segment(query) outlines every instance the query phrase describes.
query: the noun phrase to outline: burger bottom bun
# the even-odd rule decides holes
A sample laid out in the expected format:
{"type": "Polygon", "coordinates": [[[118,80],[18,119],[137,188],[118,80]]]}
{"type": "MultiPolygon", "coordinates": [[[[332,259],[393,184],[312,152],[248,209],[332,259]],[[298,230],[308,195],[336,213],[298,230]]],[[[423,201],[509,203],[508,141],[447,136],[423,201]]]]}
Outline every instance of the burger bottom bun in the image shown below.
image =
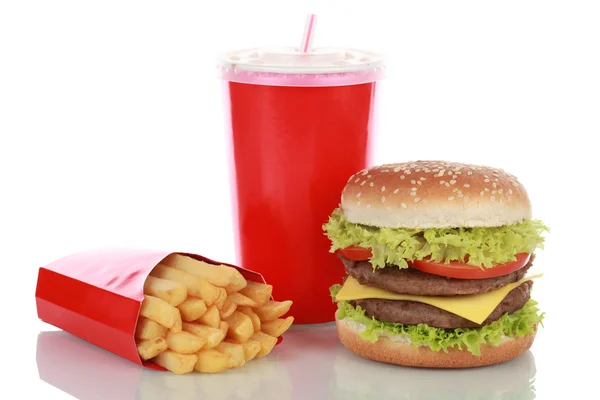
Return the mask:
{"type": "Polygon", "coordinates": [[[535,337],[535,333],[524,336],[507,339],[497,346],[481,345],[481,356],[476,356],[465,350],[459,350],[455,348],[448,349],[448,353],[441,351],[433,351],[427,347],[416,347],[411,344],[393,341],[382,335],[375,344],[361,338],[358,331],[344,320],[336,320],[337,331],[341,343],[349,350],[365,358],[386,363],[413,367],[434,368],[470,368],[501,363],[515,358],[527,351],[531,346],[535,337]]]}

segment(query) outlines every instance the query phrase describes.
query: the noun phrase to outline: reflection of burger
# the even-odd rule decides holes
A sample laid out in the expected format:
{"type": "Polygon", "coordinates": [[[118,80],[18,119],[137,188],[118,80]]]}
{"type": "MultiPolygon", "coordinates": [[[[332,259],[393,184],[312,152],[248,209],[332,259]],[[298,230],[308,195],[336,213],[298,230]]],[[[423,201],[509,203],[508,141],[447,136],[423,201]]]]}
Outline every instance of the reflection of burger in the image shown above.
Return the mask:
{"type": "Polygon", "coordinates": [[[544,242],[541,233],[547,229],[540,221],[531,220],[531,205],[525,188],[514,176],[495,168],[439,161],[417,161],[412,163],[390,164],[364,170],[352,175],[342,193],[341,207],[335,210],[324,228],[348,274],[344,284],[332,286],[332,295],[339,305],[336,320],[340,340],[348,349],[366,358],[409,366],[455,368],[494,364],[514,358],[530,348],[542,317],[530,295],[533,277],[525,276],[534,259],[533,251],[544,242]]]}

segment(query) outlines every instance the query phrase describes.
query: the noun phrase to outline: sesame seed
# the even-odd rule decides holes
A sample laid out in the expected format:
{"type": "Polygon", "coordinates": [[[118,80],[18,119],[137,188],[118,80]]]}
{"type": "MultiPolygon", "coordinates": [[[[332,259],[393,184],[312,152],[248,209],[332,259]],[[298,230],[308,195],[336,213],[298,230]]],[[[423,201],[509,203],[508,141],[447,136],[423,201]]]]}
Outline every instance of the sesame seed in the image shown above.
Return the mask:
{"type": "Polygon", "coordinates": [[[439,168],[434,168],[436,169],[432,169],[432,172],[438,172],[439,170],[439,168]]]}
{"type": "Polygon", "coordinates": [[[395,194],[399,192],[399,191],[398,187],[397,189],[395,189],[393,193],[395,194]]]}
{"type": "Polygon", "coordinates": [[[456,174],[456,175],[460,175],[463,173],[461,171],[457,171],[456,174]]]}
{"type": "Polygon", "coordinates": [[[508,189],[508,193],[509,195],[513,193],[512,189],[508,189]]]}
{"type": "Polygon", "coordinates": [[[356,198],[360,198],[361,194],[361,192],[360,192],[356,194],[356,198]]]}
{"type": "Polygon", "coordinates": [[[367,174],[367,178],[371,178],[373,176],[369,174],[368,176],[367,174]]]}
{"type": "Polygon", "coordinates": [[[407,208],[407,205],[405,203],[401,203],[401,207],[405,209],[407,208]]]}
{"type": "Polygon", "coordinates": [[[367,169],[368,170],[364,170],[362,173],[363,176],[368,174],[369,170],[367,169]]]}
{"type": "Polygon", "coordinates": [[[499,191],[498,192],[499,194],[503,194],[503,189],[501,188],[497,190],[499,191]]]}
{"type": "Polygon", "coordinates": [[[488,175],[484,175],[484,178],[489,178],[489,176],[488,175]]]}
{"type": "Polygon", "coordinates": [[[407,175],[410,175],[411,173],[411,171],[410,170],[406,170],[403,172],[407,175]]]}
{"type": "Polygon", "coordinates": [[[469,188],[470,186],[470,184],[465,184],[463,185],[465,188],[469,188]]]}
{"type": "Polygon", "coordinates": [[[409,193],[411,196],[415,196],[416,194],[417,193],[412,191],[409,193]]]}
{"type": "Polygon", "coordinates": [[[453,185],[456,183],[456,180],[450,180],[450,184],[453,185]]]}
{"type": "Polygon", "coordinates": [[[447,181],[444,185],[447,187],[451,186],[450,185],[449,181],[448,183],[447,181]]]}
{"type": "Polygon", "coordinates": [[[422,181],[425,181],[427,179],[424,177],[420,177],[421,182],[422,181]]]}
{"type": "Polygon", "coordinates": [[[513,186],[516,187],[518,187],[518,184],[515,182],[513,182],[513,186]]]}
{"type": "Polygon", "coordinates": [[[414,200],[415,204],[416,203],[420,201],[420,198],[416,197],[414,200]]]}
{"type": "Polygon", "coordinates": [[[444,175],[445,173],[445,169],[441,169],[437,176],[440,177],[444,175]]]}
{"type": "Polygon", "coordinates": [[[485,191],[488,192],[491,190],[488,188],[484,188],[485,191]]]}
{"type": "Polygon", "coordinates": [[[398,172],[402,169],[400,167],[396,167],[395,169],[394,167],[394,172],[398,172]]]}
{"type": "Polygon", "coordinates": [[[469,175],[472,175],[472,171],[469,171],[468,170],[467,175],[471,176],[469,175]]]}
{"type": "Polygon", "coordinates": [[[417,185],[421,186],[422,185],[422,181],[417,181],[417,185]]]}
{"type": "Polygon", "coordinates": [[[497,187],[497,183],[493,182],[495,183],[492,183],[492,185],[494,188],[497,187]]]}
{"type": "Polygon", "coordinates": [[[454,196],[449,196],[448,199],[449,200],[451,201],[454,200],[454,196]]]}
{"type": "Polygon", "coordinates": [[[355,183],[358,183],[360,180],[360,178],[357,178],[355,181],[355,183]]]}
{"type": "Polygon", "coordinates": [[[405,175],[401,175],[400,178],[401,179],[405,179],[405,175]]]}
{"type": "Polygon", "coordinates": [[[440,180],[439,183],[443,185],[445,182],[444,180],[440,180]]]}
{"type": "Polygon", "coordinates": [[[416,169],[415,172],[419,172],[422,170],[420,169],[416,169]]]}
{"type": "Polygon", "coordinates": [[[494,190],[490,193],[494,195],[498,192],[495,190],[494,190]]]}
{"type": "Polygon", "coordinates": [[[384,170],[380,171],[386,173],[390,171],[387,169],[383,169],[384,170]]]}
{"type": "Polygon", "coordinates": [[[385,186],[382,186],[381,189],[382,193],[383,192],[386,190],[385,186]]]}
{"type": "Polygon", "coordinates": [[[362,182],[361,185],[362,186],[364,186],[366,182],[366,180],[362,182]]]}
{"type": "Polygon", "coordinates": [[[455,188],[451,191],[454,193],[458,192],[460,190],[457,188],[455,188]]]}
{"type": "Polygon", "coordinates": [[[417,188],[416,187],[412,187],[411,190],[412,191],[417,191],[417,188]]]}
{"type": "Polygon", "coordinates": [[[494,181],[497,182],[500,180],[497,178],[495,178],[494,181]]]}
{"type": "Polygon", "coordinates": [[[450,175],[448,176],[453,175],[452,171],[448,171],[448,174],[446,175],[450,175]]]}
{"type": "Polygon", "coordinates": [[[480,192],[480,196],[484,196],[484,193],[486,192],[482,191],[480,192]]]}
{"type": "Polygon", "coordinates": [[[414,185],[415,183],[416,185],[416,181],[415,180],[411,180],[410,183],[414,185]]]}
{"type": "Polygon", "coordinates": [[[385,196],[382,196],[381,199],[381,203],[384,203],[385,201],[385,196]]]}
{"type": "Polygon", "coordinates": [[[485,184],[486,183],[489,183],[490,181],[490,179],[484,179],[485,184]]]}
{"type": "Polygon", "coordinates": [[[455,179],[457,178],[457,175],[453,175],[452,178],[455,179]]]}
{"type": "Polygon", "coordinates": [[[370,187],[373,187],[374,185],[373,181],[372,183],[371,181],[369,184],[370,187]]]}

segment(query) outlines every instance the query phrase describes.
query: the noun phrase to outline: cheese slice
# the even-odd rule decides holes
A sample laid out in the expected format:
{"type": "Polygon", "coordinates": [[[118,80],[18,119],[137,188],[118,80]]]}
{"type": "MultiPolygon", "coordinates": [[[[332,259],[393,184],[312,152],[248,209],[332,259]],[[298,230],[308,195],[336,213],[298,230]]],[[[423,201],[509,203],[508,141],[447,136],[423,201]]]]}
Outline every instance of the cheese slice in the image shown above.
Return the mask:
{"type": "Polygon", "coordinates": [[[544,274],[538,274],[522,278],[518,282],[511,283],[499,289],[482,294],[470,295],[448,296],[424,296],[400,294],[372,286],[362,285],[353,277],[349,275],[336,297],[336,301],[346,301],[362,299],[371,299],[404,300],[425,303],[460,316],[478,324],[481,324],[513,289],[525,282],[542,276],[544,274]]]}

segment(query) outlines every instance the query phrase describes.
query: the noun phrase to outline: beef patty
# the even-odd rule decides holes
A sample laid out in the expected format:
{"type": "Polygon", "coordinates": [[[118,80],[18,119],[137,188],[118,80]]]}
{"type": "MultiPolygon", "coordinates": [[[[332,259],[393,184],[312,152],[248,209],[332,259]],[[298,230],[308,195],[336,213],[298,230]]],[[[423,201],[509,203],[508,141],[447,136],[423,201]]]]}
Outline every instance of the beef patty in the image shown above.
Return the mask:
{"type": "Polygon", "coordinates": [[[502,287],[510,283],[516,282],[524,277],[527,271],[532,265],[534,258],[533,253],[527,265],[522,268],[507,275],[483,279],[456,279],[425,273],[412,268],[401,269],[395,266],[389,266],[374,270],[369,261],[351,261],[338,254],[345,267],[347,273],[357,279],[360,284],[374,286],[397,293],[430,296],[447,296],[485,293],[502,287]]]}
{"type": "Polygon", "coordinates": [[[506,313],[511,313],[522,308],[529,299],[532,281],[527,281],[516,288],[512,290],[494,310],[484,322],[480,325],[457,315],[430,305],[418,302],[393,300],[373,299],[367,299],[355,300],[351,302],[354,306],[359,306],[364,309],[367,316],[372,317],[385,322],[398,323],[409,325],[426,324],[433,327],[444,328],[476,328],[490,323],[498,319],[506,313]]]}

